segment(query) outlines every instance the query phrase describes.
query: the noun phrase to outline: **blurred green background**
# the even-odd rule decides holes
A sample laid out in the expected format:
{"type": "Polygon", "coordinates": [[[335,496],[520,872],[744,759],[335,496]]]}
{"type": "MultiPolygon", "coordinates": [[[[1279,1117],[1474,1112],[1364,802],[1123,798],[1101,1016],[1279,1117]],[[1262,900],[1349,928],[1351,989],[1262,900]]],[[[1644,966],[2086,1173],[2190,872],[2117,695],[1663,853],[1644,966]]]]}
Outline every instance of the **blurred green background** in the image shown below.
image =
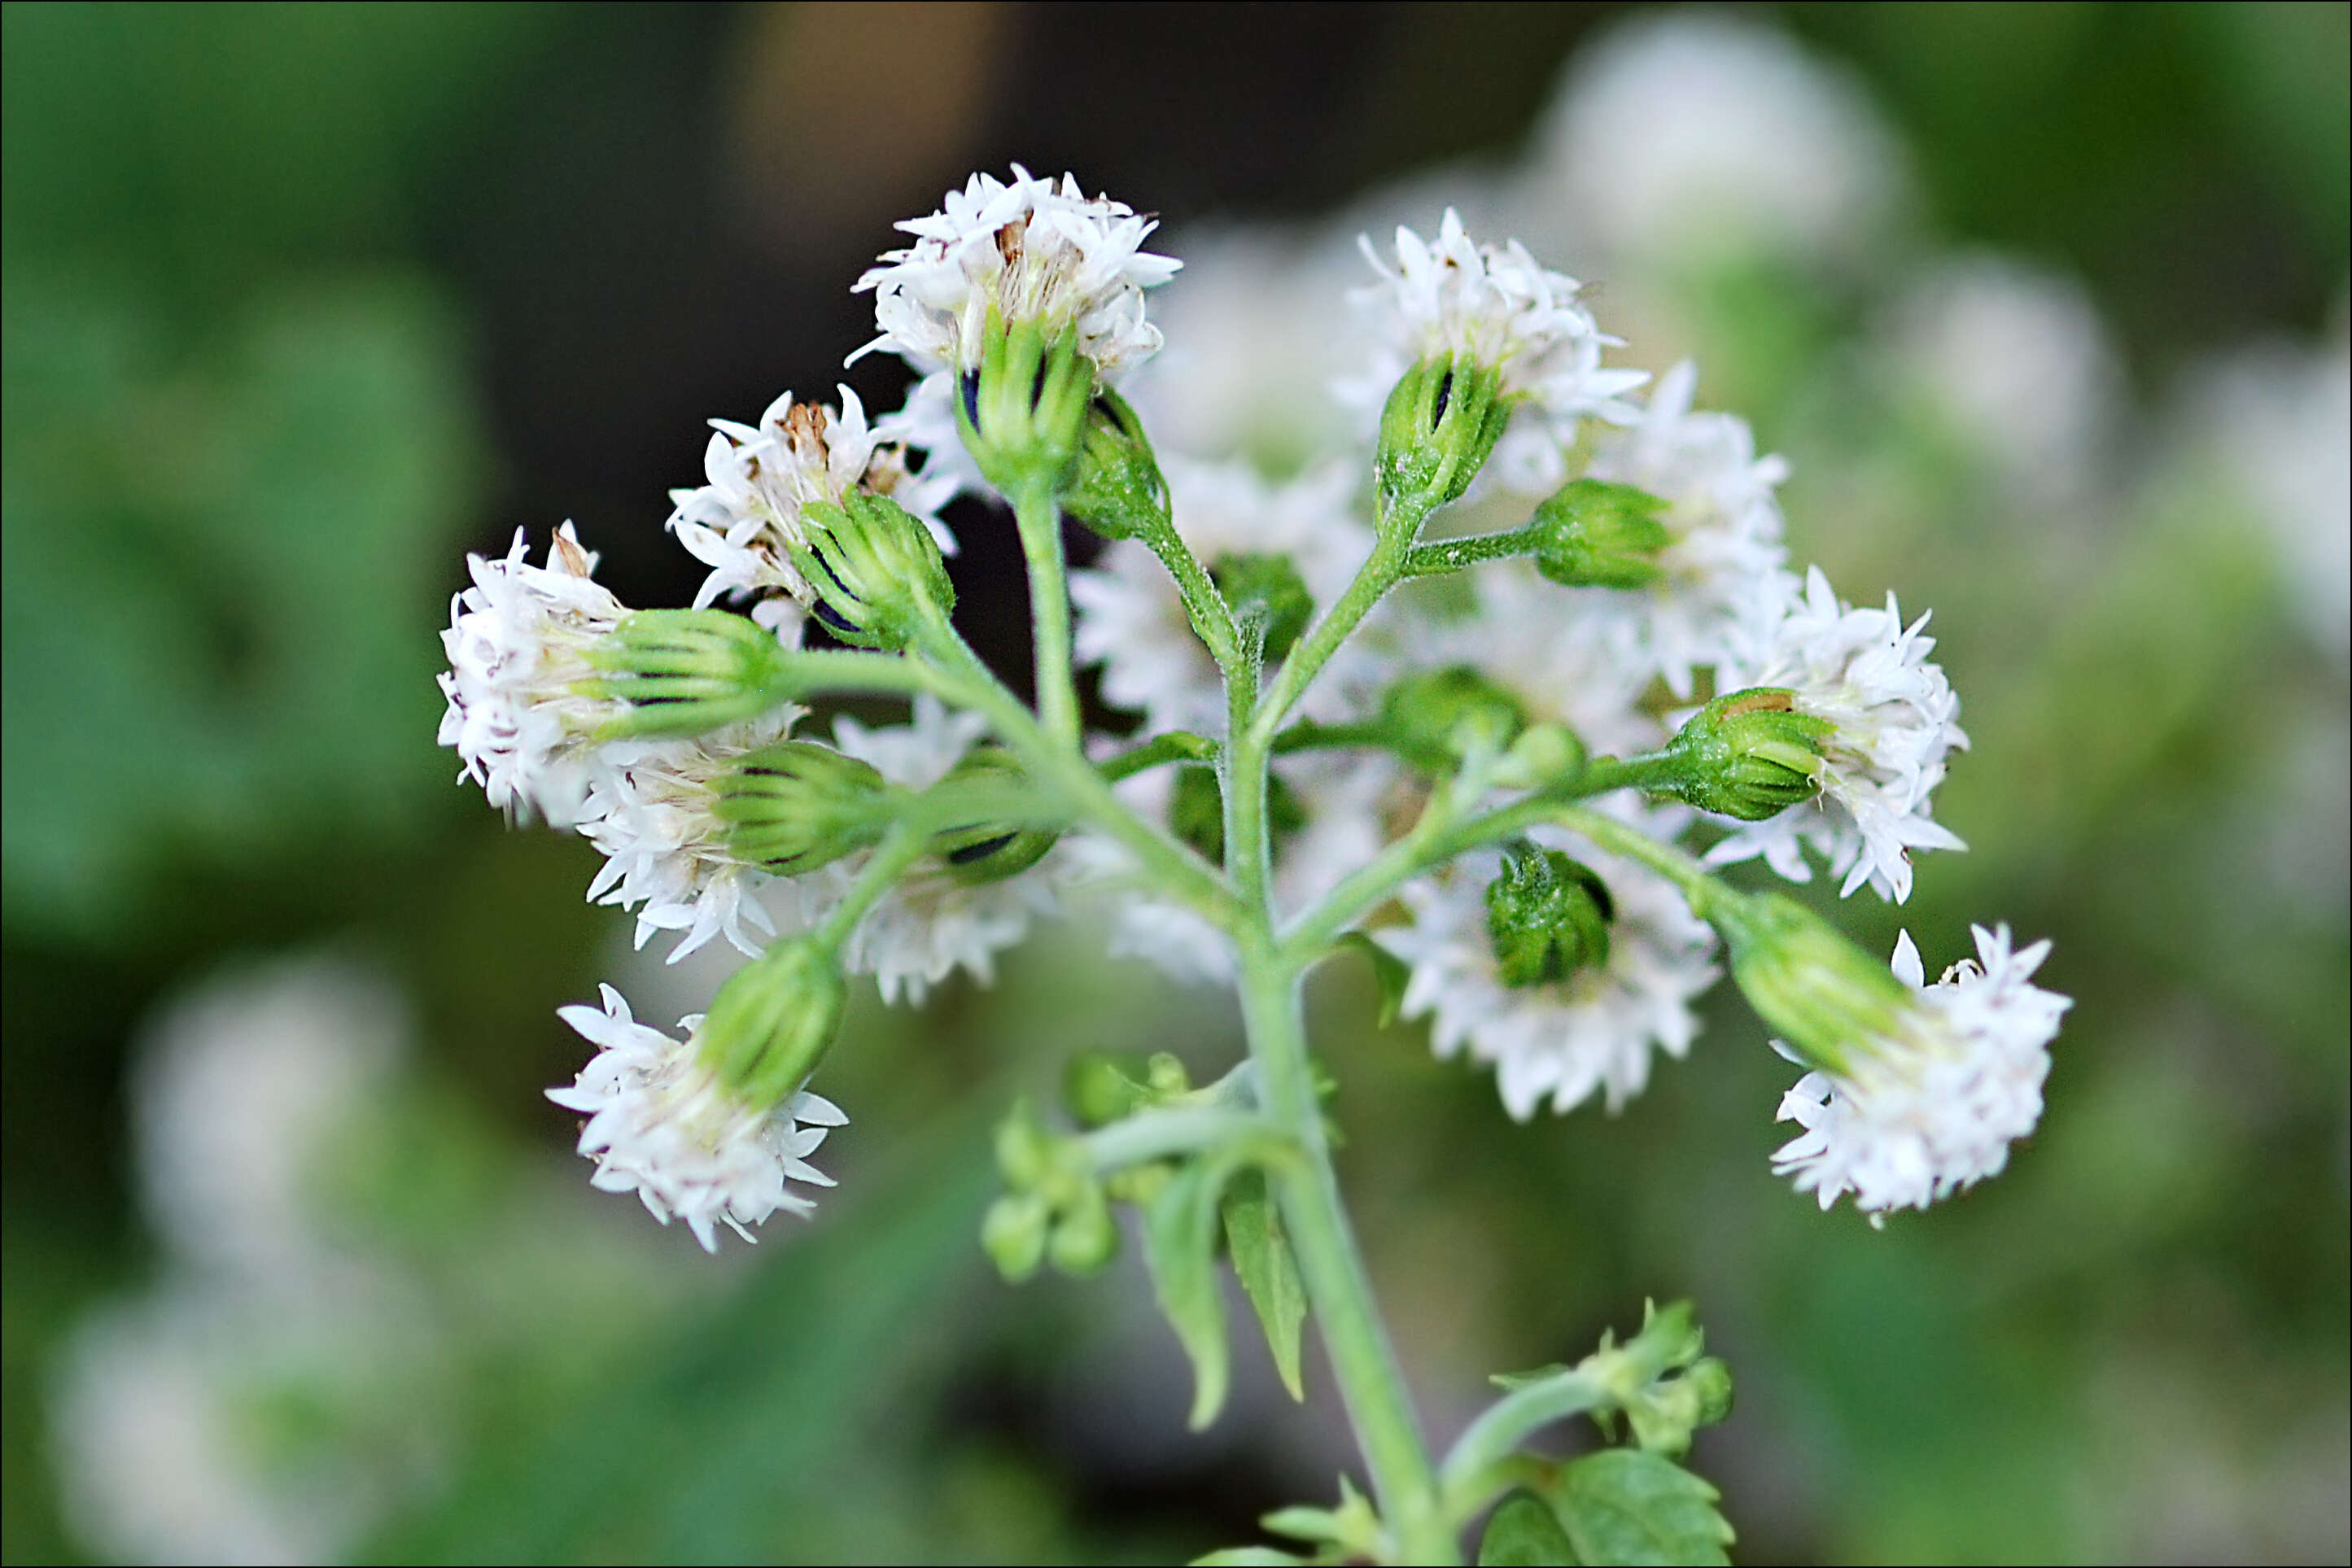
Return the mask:
{"type": "MultiPolygon", "coordinates": [[[[1229,1006],[1050,937],[917,1016],[862,1004],[821,1085],[857,1118],[825,1151],[842,1186],[815,1223],[715,1261],[586,1184],[540,1087],[570,1076],[580,1049],[552,1011],[612,976],[656,1019],[699,1006],[721,968],[629,958],[624,917],[580,903],[594,858],[584,842],[505,830],[433,745],[438,632],[463,555],[573,517],[631,602],[683,602],[698,572],[660,533],[667,487],[697,476],[704,418],[827,387],[867,329],[856,270],[971,167],[1064,168],[1162,217],[1167,249],[1202,260],[1167,296],[1171,346],[1213,337],[1215,256],[1273,246],[1306,287],[1355,224],[1485,212],[1584,278],[1634,364],[1700,359],[1703,393],[1791,460],[1790,541],[1853,597],[1929,609],[1974,741],[1938,804],[1974,852],[1928,861],[1902,920],[1940,963],[1980,918],[2057,939],[2048,983],[2076,997],[2040,1130],[1998,1182],[1880,1233],[1794,1197],[1766,1168],[1783,1070],[1736,999],[1628,1111],[1511,1125],[1482,1076],[1432,1061],[1416,1030],[1379,1030],[1358,975],[1326,975],[1313,998],[1374,1271],[1433,1427],[1466,1420],[1488,1372],[1575,1356],[1652,1296],[1694,1296],[1741,1404],[1695,1451],[1754,1561],[2343,1561],[2347,1554],[2347,7],[2343,5],[1615,6],[6,6],[5,10],[5,1493],[7,1560],[1164,1561],[1248,1537],[1265,1508],[1327,1497],[1347,1447],[1327,1377],[1293,1410],[1254,1350],[1220,1427],[1183,1436],[1184,1368],[1130,1260],[1097,1282],[1000,1286],[974,1244],[992,1117],[1088,1046],[1169,1048],[1211,1064],[1239,1048],[1229,1006]]],[[[967,630],[1008,673],[1021,668],[1026,617],[1010,528],[960,512],[967,630]]],[[[1181,377],[1158,394],[1190,430],[1230,409],[1181,377]]],[[[1865,898],[1839,913],[1882,948],[1898,916],[1865,898]]],[[[898,373],[869,360],[849,379],[888,407],[898,373]]]]}

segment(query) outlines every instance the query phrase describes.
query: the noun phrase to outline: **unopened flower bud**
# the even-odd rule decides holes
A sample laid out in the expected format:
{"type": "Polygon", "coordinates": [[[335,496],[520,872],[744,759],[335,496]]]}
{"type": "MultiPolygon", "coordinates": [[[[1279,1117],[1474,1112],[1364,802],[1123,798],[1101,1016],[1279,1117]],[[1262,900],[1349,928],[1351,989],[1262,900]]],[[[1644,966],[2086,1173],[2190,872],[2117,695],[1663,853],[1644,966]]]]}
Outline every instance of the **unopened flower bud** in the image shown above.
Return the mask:
{"type": "Polygon", "coordinates": [[[1115,1053],[1098,1051],[1083,1052],[1071,1059],[1064,1072],[1063,1103],[1080,1125],[1090,1128],[1106,1126],[1151,1104],[1157,1096],[1143,1078],[1143,1064],[1115,1053]]]}
{"type": "Polygon", "coordinates": [[[1903,1034],[1913,996],[1892,974],[1804,905],[1781,894],[1741,894],[1726,892],[1714,897],[1707,912],[1723,934],[1730,953],[1734,978],[1759,1017],[1811,1064],[1835,1073],[1847,1072],[1857,1059],[1879,1053],[1903,1034]]]}
{"type": "Polygon", "coordinates": [[[1717,696],[1686,722],[1667,748],[1681,765],[1672,791],[1695,807],[1747,821],[1762,821],[1819,794],[1824,768],[1822,746],[1836,728],[1830,721],[1793,711],[1791,692],[1777,688],[1756,688],[1717,696]]]}
{"type": "Polygon", "coordinates": [[[1508,422],[1512,402],[1504,392],[1501,371],[1465,353],[1440,353],[1418,361],[1393,387],[1381,414],[1375,463],[1383,520],[1394,517],[1416,528],[1431,510],[1460,497],[1487,460],[1508,422]]]}
{"type": "Polygon", "coordinates": [[[757,1108],[775,1105],[804,1083],[835,1037],[845,998],[845,980],[835,953],[813,938],[799,937],[778,942],[761,957],[735,973],[719,989],[699,1030],[699,1060],[735,1101],[757,1108]]]}
{"type": "Polygon", "coordinates": [[[1570,779],[1581,771],[1585,758],[1584,747],[1572,732],[1560,724],[1548,722],[1530,726],[1514,741],[1493,781],[1503,788],[1538,789],[1570,779]]]}
{"type": "Polygon", "coordinates": [[[1733,1387],[1728,1369],[1721,1360],[1710,1357],[1696,1361],[1678,1375],[1658,1379],[1628,1400],[1623,1407],[1638,1446],[1647,1451],[1675,1458],[1687,1451],[1695,1430],[1721,1420],[1730,1412],[1733,1387]]]}
{"type": "Polygon", "coordinates": [[[1001,491],[1013,497],[1040,484],[1057,495],[1069,488],[1087,434],[1089,412],[1099,391],[1095,364],[1081,352],[1080,334],[1074,325],[1032,317],[1006,321],[992,305],[977,368],[961,372],[957,407],[960,430],[982,473],[1001,491]]]}
{"type": "Polygon", "coordinates": [[[896,794],[870,764],[810,740],[783,740],[746,754],[715,782],[713,810],[724,828],[726,851],[737,860],[782,875],[799,875],[878,841],[893,821],[896,794]]]}
{"type": "Polygon", "coordinates": [[[1513,694],[1467,664],[1417,673],[1396,683],[1382,697],[1380,724],[1400,751],[1423,767],[1448,767],[1476,749],[1501,750],[1514,742],[1527,724],[1524,706],[1513,694]]]}
{"type": "Polygon", "coordinates": [[[631,612],[587,652],[587,662],[604,674],[579,684],[580,695],[628,702],[629,711],[604,726],[606,737],[702,734],[756,716],[775,704],[774,683],[787,654],[772,632],[743,616],[719,610],[654,610],[631,612]]]}
{"type": "Polygon", "coordinates": [[[999,1197],[984,1217],[981,1244],[1007,1282],[1019,1283],[1034,1275],[1044,1257],[1051,1227],[1050,1211],[1042,1200],[1025,1193],[999,1197]]]}
{"type": "Polygon", "coordinates": [[[1167,526],[1171,515],[1168,486],[1139,419],[1130,405],[1115,392],[1104,387],[1089,405],[1076,469],[1060,500],[1064,513],[1107,539],[1125,538],[1167,526]]]}
{"type": "Polygon", "coordinates": [[[1067,1275],[1085,1276],[1097,1271],[1116,1255],[1119,1238],[1104,1189],[1098,1182],[1089,1181],[1079,1186],[1055,1223],[1049,1244],[1049,1257],[1056,1270],[1067,1275]]]}
{"type": "Polygon", "coordinates": [[[846,491],[839,504],[816,500],[803,506],[800,521],[805,542],[793,551],[793,560],[816,601],[812,608],[833,634],[857,645],[889,650],[904,648],[925,626],[944,621],[954,604],[954,591],[938,545],[927,528],[889,497],[863,488],[846,491]]]}
{"type": "Polygon", "coordinates": [[[1567,586],[1635,589],[1650,586],[1663,575],[1657,558],[1673,536],[1659,517],[1668,503],[1637,486],[1583,477],[1569,484],[1538,506],[1528,528],[1535,538],[1534,557],[1539,570],[1549,580],[1567,586]]]}
{"type": "MultiPolygon", "coordinates": [[[[982,820],[950,827],[933,835],[930,847],[956,880],[974,884],[1004,880],[1034,866],[1059,839],[1058,830],[1019,826],[994,820],[982,820]]],[[[1003,748],[992,745],[978,747],[961,758],[937,788],[943,789],[995,782],[1017,789],[1025,779],[1016,759],[1003,748]]]]}
{"type": "Polygon", "coordinates": [[[1500,873],[1485,892],[1489,932],[1499,977],[1508,986],[1522,987],[1556,983],[1586,967],[1606,965],[1615,904],[1599,874],[1564,853],[1521,841],[1506,849],[1500,873]]]}
{"type": "Polygon", "coordinates": [[[1210,575],[1239,620],[1245,624],[1254,622],[1262,628],[1264,657],[1276,662],[1286,654],[1313,617],[1316,603],[1298,570],[1288,557],[1281,554],[1250,552],[1224,554],[1210,564],[1210,575]]]}
{"type": "MultiPolygon", "coordinates": [[[[1225,842],[1221,784],[1215,768],[1203,763],[1179,768],[1169,808],[1169,827],[1175,836],[1213,863],[1223,863],[1225,842]]],[[[1306,825],[1307,817],[1295,792],[1276,775],[1269,774],[1265,810],[1268,833],[1277,842],[1306,825]]]]}

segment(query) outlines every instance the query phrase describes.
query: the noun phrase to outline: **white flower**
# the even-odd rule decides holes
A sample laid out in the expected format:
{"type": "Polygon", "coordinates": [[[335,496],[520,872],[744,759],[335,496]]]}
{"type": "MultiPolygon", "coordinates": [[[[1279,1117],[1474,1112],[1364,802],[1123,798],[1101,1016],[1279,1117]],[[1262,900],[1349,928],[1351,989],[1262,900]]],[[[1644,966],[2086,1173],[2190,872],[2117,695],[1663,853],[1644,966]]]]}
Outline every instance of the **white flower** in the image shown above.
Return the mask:
{"type": "MultiPolygon", "coordinates": [[[[872,973],[884,999],[919,1005],[933,986],[961,967],[983,983],[992,980],[995,954],[1024,940],[1035,918],[1054,913],[1061,864],[1058,849],[1020,873],[993,882],[961,881],[934,861],[919,862],[892,886],[860,922],[843,948],[844,966],[850,973],[872,973]]],[[[920,790],[939,782],[981,740],[986,723],[977,713],[950,712],[933,696],[917,695],[908,725],[869,727],[845,716],[835,721],[835,738],[838,749],[872,766],[891,785],[920,790]]],[[[849,857],[794,881],[802,923],[815,924],[836,904],[866,856],[849,857]]]]}
{"type": "Polygon", "coordinates": [[[1973,927],[1978,959],[1954,965],[1935,986],[1926,986],[1919,956],[1906,931],[1898,940],[1891,967],[1918,996],[1903,1038],[1881,1041],[1843,1073],[1811,1071],[1783,1096],[1778,1119],[1797,1122],[1805,1131],[1773,1155],[1775,1172],[1794,1175],[1797,1190],[1815,1192],[1823,1210],[1846,1193],[1876,1220],[1891,1207],[1922,1207],[2002,1170],[2011,1143],[2031,1132],[2039,1117],[2052,1041],[2071,999],[2029,984],[2051,947],[2046,940],[2014,953],[2008,927],[1973,927]]]}
{"type": "Polygon", "coordinates": [[[1645,371],[1601,368],[1601,352],[1619,340],[1601,334],[1579,300],[1577,280],[1540,267],[1516,239],[1501,246],[1473,242],[1454,209],[1446,210],[1433,244],[1402,225],[1395,233],[1395,268],[1388,267],[1365,235],[1360,247],[1383,279],[1352,296],[1370,319],[1377,344],[1369,372],[1339,387],[1341,395],[1375,417],[1391,388],[1412,363],[1443,352],[1465,356],[1499,370],[1505,394],[1526,400],[1488,465],[1495,480],[1515,494],[1547,495],[1566,477],[1565,449],[1573,442],[1580,418],[1631,419],[1636,412],[1622,397],[1647,379],[1645,371]]]}
{"type": "Polygon", "coordinates": [[[144,1205],[157,1233],[185,1260],[226,1272],[279,1281],[306,1272],[333,1256],[316,1206],[321,1179],[354,1121],[380,1091],[406,1042],[405,1010],[400,995],[378,974],[345,959],[307,956],[220,976],[176,999],[145,1028],[132,1078],[133,1124],[144,1205]]]}
{"type": "Polygon", "coordinates": [[[1948,752],[1969,743],[1956,721],[1959,704],[1941,669],[1927,659],[1935,641],[1921,634],[1927,616],[1906,625],[1891,592],[1885,611],[1852,609],[1838,599],[1822,571],[1813,568],[1802,596],[1790,601],[1766,624],[1752,651],[1718,671],[1719,690],[1782,686],[1792,691],[1795,710],[1837,727],[1824,744],[1825,766],[1821,797],[1761,822],[1741,825],[1707,853],[1711,863],[1727,863],[1762,855],[1776,872],[1794,882],[1810,881],[1806,847],[1821,855],[1849,895],[1866,882],[1883,897],[1903,903],[1911,893],[1913,849],[1965,849],[1961,840],[1931,819],[1932,793],[1944,776],[1948,752]]]}
{"type": "Polygon", "coordinates": [[[716,814],[714,786],[746,753],[784,738],[803,710],[786,706],[704,737],[613,745],[581,810],[580,830],[607,858],[588,889],[589,900],[627,907],[639,905],[635,940],[641,948],[660,929],[687,933],[669,957],[673,964],[720,934],[746,955],[757,956],[764,946],[751,933],[773,936],[773,923],[755,895],[769,873],[735,858],[726,847],[726,827],[716,814]]]}
{"type": "Polygon", "coordinates": [[[1139,248],[1157,223],[1107,197],[1087,198],[1072,174],[1057,184],[1015,165],[1011,183],[976,172],[962,190],[948,192],[940,212],[898,225],[915,243],[886,255],[856,282],[856,291],[874,291],[879,336],[858,353],[887,348],[923,372],[977,370],[992,310],[1004,322],[1037,321],[1077,334],[1079,351],[1106,376],[1148,357],[1159,348],[1161,335],[1145,318],[1144,290],[1166,282],[1181,264],[1139,248]]]}
{"type": "Polygon", "coordinates": [[[1862,256],[1882,235],[1905,184],[1898,146],[1860,84],[1777,31],[1730,16],[1671,13],[1633,21],[1580,56],[1556,109],[1538,137],[1554,171],[1540,199],[1577,216],[1611,256],[1630,260],[1706,258],[1762,252],[1802,258],[1862,256]]]}
{"type": "MultiPolygon", "coordinates": [[[[1466,1050],[1474,1060],[1495,1066],[1501,1098],[1512,1117],[1526,1121],[1546,1102],[1563,1113],[1598,1092],[1612,1113],[1646,1086],[1654,1047],[1677,1059],[1685,1054],[1698,1027],[1691,1004],[1717,977],[1712,928],[1691,914],[1680,894],[1654,873],[1576,842],[1572,852],[1603,878],[1614,905],[1606,965],[1580,968],[1560,981],[1515,988],[1499,977],[1484,893],[1500,865],[1493,851],[1463,858],[1439,875],[1408,884],[1402,892],[1413,923],[1374,932],[1376,940],[1412,967],[1401,1009],[1406,1018],[1431,1018],[1433,1047],[1448,1060],[1466,1050]]],[[[1533,837],[1549,847],[1570,841],[1540,829],[1533,837]]],[[[1671,813],[1644,827],[1679,826],[1671,813]]]]}
{"type": "Polygon", "coordinates": [[[1758,457],[1748,423],[1731,414],[1692,411],[1696,368],[1685,361],[1662,378],[1633,427],[1603,433],[1594,445],[1589,476],[1637,486],[1671,503],[1662,517],[1672,538],[1657,561],[1664,576],[1652,588],[1636,591],[1580,590],[1574,615],[1597,626],[1622,661],[1662,676],[1678,698],[1691,695],[1694,668],[1717,664],[1730,655],[1761,585],[1786,579],[1782,518],[1774,494],[1788,467],[1779,456],[1758,457]]]}
{"type": "MultiPolygon", "coordinates": [[[[1136,539],[1110,541],[1091,568],[1071,573],[1070,595],[1076,613],[1075,651],[1080,662],[1104,664],[1102,693],[1108,702],[1145,714],[1147,732],[1175,728],[1221,736],[1225,723],[1225,690],[1217,665],[1192,629],[1173,580],[1149,547],[1136,539]]],[[[1213,572],[1222,559],[1243,553],[1287,557],[1321,611],[1339,597],[1370,552],[1371,534],[1349,509],[1357,480],[1351,464],[1330,462],[1291,482],[1269,483],[1244,462],[1202,463],[1170,457],[1164,464],[1174,528],[1203,566],[1213,572]]],[[[1310,689],[1306,716],[1337,717],[1328,706],[1346,685],[1345,671],[1356,654],[1343,648],[1339,665],[1310,689]]]]}
{"type": "Polygon", "coordinates": [[[845,1124],[845,1115],[828,1100],[803,1091],[767,1109],[735,1102],[698,1056],[698,1015],[681,1019],[682,1040],[635,1021],[625,1000],[611,986],[604,986],[601,1009],[578,1004],[559,1009],[562,1018],[599,1050],[571,1086],[545,1091],[551,1102],[589,1116],[579,1138],[578,1152],[597,1161],[592,1185],[605,1192],[635,1192],[661,1223],[682,1218],[706,1251],[715,1251],[721,1222],[751,1241],[751,1229],[779,1209],[806,1215],[814,1202],[787,1186],[788,1181],[831,1186],[832,1181],[805,1162],[832,1128],[845,1124]]]}
{"type": "Polygon", "coordinates": [[[900,449],[883,444],[869,426],[857,396],[845,384],[837,412],[783,394],[773,402],[753,426],[717,419],[705,455],[705,485],[671,491],[674,509],[667,523],[688,550],[711,569],[693,603],[704,609],[723,595],[759,599],[754,617],[790,632],[798,630],[796,605],[807,603],[810,591],[791,559],[791,551],[804,545],[801,511],[811,502],[838,503],[849,490],[862,486],[891,497],[927,525],[943,550],[953,553],[954,538],[932,514],[952,491],[953,486],[908,473],[900,449]]]}
{"type": "Polygon", "coordinates": [[[448,704],[437,735],[439,744],[456,747],[463,763],[462,776],[480,784],[493,807],[526,815],[535,810],[558,827],[572,825],[593,780],[597,728],[626,710],[625,703],[577,695],[574,685],[598,675],[585,655],[629,611],[592,577],[596,558],[581,548],[569,522],[557,528],[544,568],[529,564],[521,530],[503,559],[467,557],[474,585],[452,598],[452,623],[442,636],[450,668],[437,678],[448,704]]]}

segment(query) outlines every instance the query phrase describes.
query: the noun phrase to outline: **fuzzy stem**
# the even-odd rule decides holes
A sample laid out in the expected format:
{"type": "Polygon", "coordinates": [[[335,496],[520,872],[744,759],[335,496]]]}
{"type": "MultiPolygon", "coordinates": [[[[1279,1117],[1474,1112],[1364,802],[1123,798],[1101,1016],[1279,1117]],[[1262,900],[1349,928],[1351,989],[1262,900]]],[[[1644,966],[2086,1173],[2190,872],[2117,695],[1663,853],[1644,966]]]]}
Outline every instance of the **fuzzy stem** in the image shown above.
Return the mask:
{"type": "Polygon", "coordinates": [[[1076,751],[1080,736],[1080,720],[1072,661],[1070,617],[1059,508],[1055,489],[1045,483],[1024,485],[1014,498],[1017,528],[1027,564],[1033,612],[1037,709],[1045,735],[1059,749],[1076,751]]]}
{"type": "Polygon", "coordinates": [[[1373,551],[1342,595],[1288,654],[1270,691],[1257,708],[1255,723],[1260,745],[1269,741],[1283,719],[1319,671],[1397,580],[1412,549],[1412,536],[1418,526],[1418,518],[1397,517],[1383,519],[1373,551]]]}

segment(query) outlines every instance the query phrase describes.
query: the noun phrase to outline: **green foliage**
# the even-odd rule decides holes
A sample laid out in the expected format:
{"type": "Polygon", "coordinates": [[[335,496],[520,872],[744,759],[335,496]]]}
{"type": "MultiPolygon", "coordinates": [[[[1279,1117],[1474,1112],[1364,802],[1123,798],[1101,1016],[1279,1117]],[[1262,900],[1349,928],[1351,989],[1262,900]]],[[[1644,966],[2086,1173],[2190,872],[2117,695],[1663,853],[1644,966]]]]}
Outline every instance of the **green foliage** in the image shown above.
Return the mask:
{"type": "Polygon", "coordinates": [[[1661,1456],[1641,1450],[1612,1448],[1581,1458],[1565,1466],[1544,1491],[1575,1554],[1571,1561],[1590,1565],[1726,1564],[1734,1532],[1714,1506],[1720,1496],[1715,1488],[1661,1456]]]}
{"type": "Polygon", "coordinates": [[[1475,1560],[1480,1568],[1540,1568],[1544,1565],[1574,1565],[1580,1561],[1550,1505],[1537,1494],[1521,1489],[1507,1495],[1491,1514],[1480,1539],[1475,1560]]]}
{"type": "Polygon", "coordinates": [[[1228,1250],[1236,1274],[1259,1319],[1279,1376],[1294,1399],[1304,1400],[1301,1364],[1301,1337],[1308,1308],[1303,1284],[1264,1170],[1252,1168],[1235,1173],[1222,1197],[1222,1210],[1228,1250]]]}
{"type": "Polygon", "coordinates": [[[1229,1356],[1222,1290],[1217,1277],[1215,1247],[1220,1212],[1220,1193],[1230,1169],[1220,1161],[1204,1159],[1181,1166],[1144,1208],[1144,1249],[1160,1305],[1192,1364],[1196,1387],[1187,1423],[1197,1431],[1213,1422],[1223,1404],[1229,1379],[1229,1356]]]}
{"type": "Polygon", "coordinates": [[[1370,965],[1379,1000],[1378,1023],[1383,1029],[1395,1021],[1412,976],[1412,967],[1363,931],[1350,931],[1342,936],[1333,950],[1358,953],[1370,965]]]}

